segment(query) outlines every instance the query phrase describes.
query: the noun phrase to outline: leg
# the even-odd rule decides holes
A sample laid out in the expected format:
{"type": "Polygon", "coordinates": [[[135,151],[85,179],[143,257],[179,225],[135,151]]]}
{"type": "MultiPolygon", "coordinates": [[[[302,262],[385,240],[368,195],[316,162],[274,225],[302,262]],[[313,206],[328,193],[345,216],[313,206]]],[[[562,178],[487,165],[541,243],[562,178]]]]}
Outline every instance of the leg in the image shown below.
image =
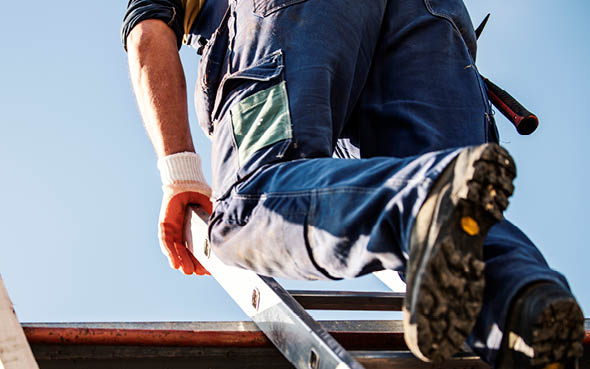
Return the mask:
{"type": "MultiPolygon", "coordinates": [[[[422,8],[410,2],[390,2],[384,25],[384,32],[389,32],[377,49],[369,78],[355,110],[343,133],[336,153],[341,157],[362,157],[415,155],[429,150],[497,140],[497,134],[480,78],[474,65],[475,39],[468,15],[460,1],[439,2],[425,0],[422,8]],[[407,10],[399,11],[403,6],[407,6],[407,10]]],[[[540,281],[552,281],[567,290],[567,284],[562,275],[550,269],[538,250],[525,235],[507,221],[491,229],[483,250],[483,256],[486,263],[485,275],[486,285],[482,310],[468,342],[488,363],[494,363],[501,341],[510,302],[524,286],[540,281]]]]}
{"type": "Polygon", "coordinates": [[[471,347],[489,363],[495,363],[503,338],[503,333],[507,333],[506,324],[510,302],[515,301],[515,297],[527,286],[542,281],[550,282],[558,286],[563,290],[569,291],[569,286],[564,276],[550,268],[541,254],[531,241],[516,227],[508,221],[504,221],[496,226],[489,232],[484,249],[486,285],[484,297],[484,306],[476,325],[468,341],[471,347]]]}
{"type": "Polygon", "coordinates": [[[217,203],[210,221],[210,239],[218,256],[227,263],[256,271],[262,274],[297,279],[330,279],[351,278],[382,269],[405,270],[409,244],[411,224],[433,181],[456,155],[456,149],[422,155],[415,158],[400,159],[390,158],[376,158],[364,160],[348,160],[325,158],[298,160],[270,165],[244,183],[239,185],[231,195],[217,203]]]}

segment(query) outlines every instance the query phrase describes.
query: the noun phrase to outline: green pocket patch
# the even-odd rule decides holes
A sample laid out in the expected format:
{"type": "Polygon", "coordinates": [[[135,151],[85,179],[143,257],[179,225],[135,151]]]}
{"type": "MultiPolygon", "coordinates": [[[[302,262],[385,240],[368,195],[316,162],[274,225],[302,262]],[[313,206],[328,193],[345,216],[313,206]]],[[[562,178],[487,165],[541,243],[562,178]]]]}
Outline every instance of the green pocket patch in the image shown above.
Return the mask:
{"type": "Polygon", "coordinates": [[[292,132],[291,123],[288,105],[288,98],[286,88],[286,84],[284,81],[270,88],[258,92],[246,98],[231,107],[231,114],[234,134],[236,143],[238,147],[238,155],[239,165],[242,166],[250,158],[253,153],[262,148],[280,141],[292,138],[292,132]]]}

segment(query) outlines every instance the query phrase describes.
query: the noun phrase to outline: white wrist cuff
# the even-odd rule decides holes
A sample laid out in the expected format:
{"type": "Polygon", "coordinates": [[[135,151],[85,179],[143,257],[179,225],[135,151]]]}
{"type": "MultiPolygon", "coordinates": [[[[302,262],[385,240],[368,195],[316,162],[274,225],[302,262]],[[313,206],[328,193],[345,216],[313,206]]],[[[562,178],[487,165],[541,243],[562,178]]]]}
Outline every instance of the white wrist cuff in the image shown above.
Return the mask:
{"type": "Polygon", "coordinates": [[[202,170],[200,155],[192,152],[183,152],[166,156],[159,159],[157,165],[158,169],[159,169],[162,182],[165,185],[176,183],[199,182],[206,183],[202,170]]]}

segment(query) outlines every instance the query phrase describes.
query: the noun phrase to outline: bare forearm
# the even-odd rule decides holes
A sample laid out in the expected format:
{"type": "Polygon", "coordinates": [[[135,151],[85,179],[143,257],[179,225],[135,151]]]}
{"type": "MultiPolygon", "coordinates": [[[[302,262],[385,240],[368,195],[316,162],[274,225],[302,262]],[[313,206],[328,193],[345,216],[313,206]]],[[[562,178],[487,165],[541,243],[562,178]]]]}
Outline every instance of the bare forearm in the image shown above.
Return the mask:
{"type": "Polygon", "coordinates": [[[164,22],[157,20],[146,20],[134,27],[127,39],[129,68],[132,83],[136,96],[139,109],[147,131],[158,157],[186,151],[194,152],[193,144],[188,119],[186,84],[184,74],[178,53],[175,34],[164,22]]]}

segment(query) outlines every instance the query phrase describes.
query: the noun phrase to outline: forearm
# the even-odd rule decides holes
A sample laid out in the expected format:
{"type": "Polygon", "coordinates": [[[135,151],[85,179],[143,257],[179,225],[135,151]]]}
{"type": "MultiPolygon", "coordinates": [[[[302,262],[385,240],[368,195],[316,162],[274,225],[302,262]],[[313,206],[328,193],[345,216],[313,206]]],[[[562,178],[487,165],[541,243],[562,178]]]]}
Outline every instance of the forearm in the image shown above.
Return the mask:
{"type": "Polygon", "coordinates": [[[158,157],[186,151],[194,152],[193,144],[188,121],[186,82],[177,49],[177,40],[173,31],[163,22],[159,20],[145,20],[134,27],[127,39],[128,57],[131,81],[135,92],[140,113],[146,129],[158,157]]]}

